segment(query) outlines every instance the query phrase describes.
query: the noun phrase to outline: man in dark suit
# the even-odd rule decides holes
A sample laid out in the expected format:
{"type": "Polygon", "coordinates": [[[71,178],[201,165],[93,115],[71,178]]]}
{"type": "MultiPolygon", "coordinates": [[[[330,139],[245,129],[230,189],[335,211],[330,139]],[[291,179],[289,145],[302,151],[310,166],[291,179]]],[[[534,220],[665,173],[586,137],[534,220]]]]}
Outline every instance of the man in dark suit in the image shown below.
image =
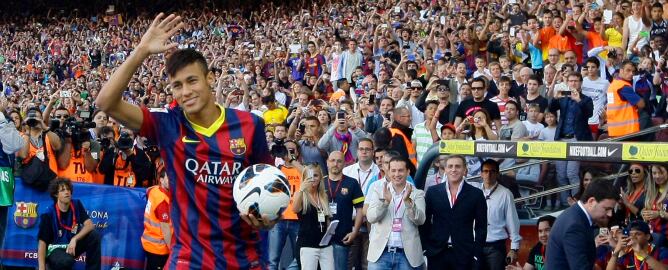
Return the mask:
{"type": "Polygon", "coordinates": [[[612,211],[619,197],[612,184],[603,180],[597,180],[590,183],[578,202],[560,214],[550,232],[546,256],[547,260],[546,269],[553,270],[568,270],[583,269],[592,270],[596,259],[595,234],[594,226],[606,226],[609,219],[612,215],[612,211]]]}
{"type": "Polygon", "coordinates": [[[484,195],[481,190],[470,185],[463,180],[467,173],[466,160],[461,156],[454,155],[447,158],[446,163],[446,172],[448,181],[429,188],[425,196],[426,204],[426,221],[421,229],[421,238],[423,247],[426,251],[428,269],[461,269],[470,270],[477,266],[476,260],[482,258],[483,246],[486,240],[487,228],[487,207],[484,195]]]}

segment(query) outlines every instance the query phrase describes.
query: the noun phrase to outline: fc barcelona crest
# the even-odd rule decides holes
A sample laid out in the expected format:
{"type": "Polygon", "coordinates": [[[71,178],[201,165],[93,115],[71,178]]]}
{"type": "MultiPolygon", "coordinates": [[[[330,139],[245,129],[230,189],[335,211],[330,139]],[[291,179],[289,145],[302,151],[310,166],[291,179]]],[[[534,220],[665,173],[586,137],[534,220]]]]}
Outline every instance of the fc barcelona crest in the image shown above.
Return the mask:
{"type": "Polygon", "coordinates": [[[17,226],[26,229],[30,228],[35,225],[38,215],[37,209],[38,205],[37,203],[25,202],[16,202],[16,210],[14,214],[14,221],[17,226]]]}
{"type": "Polygon", "coordinates": [[[246,150],[246,146],[244,138],[239,138],[237,139],[231,139],[229,140],[230,148],[231,152],[235,155],[241,155],[245,154],[246,150]]]}

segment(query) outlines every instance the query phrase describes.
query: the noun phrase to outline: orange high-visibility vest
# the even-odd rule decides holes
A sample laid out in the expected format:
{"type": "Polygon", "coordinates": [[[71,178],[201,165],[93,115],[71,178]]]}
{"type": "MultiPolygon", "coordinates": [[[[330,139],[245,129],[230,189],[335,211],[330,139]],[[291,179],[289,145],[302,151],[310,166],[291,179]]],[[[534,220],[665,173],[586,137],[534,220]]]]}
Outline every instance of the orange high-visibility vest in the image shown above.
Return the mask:
{"type": "Polygon", "coordinates": [[[154,185],[147,190],[147,197],[148,199],[144,215],[144,231],[141,240],[144,250],[150,253],[158,255],[165,255],[169,254],[169,248],[164,240],[164,236],[160,226],[161,221],[156,218],[154,213],[158,205],[164,201],[169,204],[170,202],[169,196],[164,192],[166,191],[154,185]]]}
{"type": "Polygon", "coordinates": [[[57,176],[67,178],[75,182],[93,183],[93,177],[92,172],[86,170],[85,165],[84,159],[83,152],[80,151],[79,155],[80,156],[76,157],[74,149],[71,149],[71,154],[70,161],[67,167],[63,170],[58,170],[57,176]]]}
{"type": "Polygon", "coordinates": [[[607,91],[607,121],[608,135],[611,137],[617,137],[640,131],[638,111],[637,107],[633,105],[629,102],[622,99],[618,92],[625,86],[632,86],[629,82],[619,79],[615,79],[610,85],[607,91]]]}
{"type": "Polygon", "coordinates": [[[28,155],[23,161],[24,164],[26,164],[30,161],[32,157],[40,157],[44,159],[45,155],[48,160],[46,161],[50,169],[54,172],[58,172],[58,168],[57,161],[55,153],[52,148],[49,137],[48,138],[47,133],[43,133],[42,136],[47,136],[43,138],[44,140],[44,144],[41,148],[37,148],[29,141],[29,150],[28,155]],[[44,153],[44,151],[45,150],[48,152],[44,153]]]}
{"type": "Polygon", "coordinates": [[[390,128],[391,133],[393,138],[396,134],[397,135],[401,136],[404,141],[405,145],[407,149],[406,149],[409,155],[409,160],[414,164],[412,165],[417,166],[417,155],[412,143],[409,138],[406,137],[403,133],[403,132],[398,129],[394,128],[390,128]]]}

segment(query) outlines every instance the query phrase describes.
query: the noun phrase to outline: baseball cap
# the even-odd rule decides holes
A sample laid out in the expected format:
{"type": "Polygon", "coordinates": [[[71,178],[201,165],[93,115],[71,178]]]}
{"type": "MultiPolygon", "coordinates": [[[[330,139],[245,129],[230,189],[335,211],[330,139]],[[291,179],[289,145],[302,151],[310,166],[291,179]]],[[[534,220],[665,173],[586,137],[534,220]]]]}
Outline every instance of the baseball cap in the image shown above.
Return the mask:
{"type": "Polygon", "coordinates": [[[418,80],[413,80],[410,85],[412,89],[413,88],[417,87],[421,88],[423,87],[422,83],[418,80]]]}
{"type": "Polygon", "coordinates": [[[454,133],[456,133],[456,129],[454,125],[450,123],[446,124],[441,127],[441,132],[445,129],[449,129],[454,133]]]}

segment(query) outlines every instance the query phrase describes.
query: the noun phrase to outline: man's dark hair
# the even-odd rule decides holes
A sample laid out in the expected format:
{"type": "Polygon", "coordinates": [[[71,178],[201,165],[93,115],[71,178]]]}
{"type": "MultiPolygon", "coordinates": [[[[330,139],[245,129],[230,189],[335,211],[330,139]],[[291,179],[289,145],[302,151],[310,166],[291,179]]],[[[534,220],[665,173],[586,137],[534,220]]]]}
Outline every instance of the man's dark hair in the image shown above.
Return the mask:
{"type": "Polygon", "coordinates": [[[426,109],[429,105],[433,104],[437,106],[440,104],[438,100],[429,100],[425,102],[425,107],[426,109]]]}
{"type": "Polygon", "coordinates": [[[400,155],[398,156],[393,157],[390,159],[390,163],[395,162],[403,162],[406,169],[409,169],[409,164],[408,166],[409,161],[404,157],[400,155]]]}
{"type": "Polygon", "coordinates": [[[534,74],[529,77],[528,81],[532,81],[530,80],[536,81],[539,86],[542,85],[542,80],[540,76],[535,74],[534,74]]]}
{"type": "Polygon", "coordinates": [[[374,147],[374,143],[372,139],[364,137],[362,139],[361,137],[358,141],[358,147],[360,143],[363,142],[368,142],[372,144],[372,148],[374,147]]]}
{"type": "Polygon", "coordinates": [[[595,57],[591,57],[587,59],[585,63],[590,63],[596,65],[599,69],[600,67],[600,61],[595,57]]]}
{"type": "Polygon", "coordinates": [[[102,134],[107,134],[111,133],[112,134],[114,133],[114,129],[112,127],[108,126],[104,126],[100,128],[100,134],[98,136],[102,134]]]}
{"type": "Polygon", "coordinates": [[[305,121],[316,121],[319,126],[320,124],[319,120],[316,116],[310,115],[311,116],[307,116],[305,119],[305,121]]]}
{"type": "Polygon", "coordinates": [[[511,83],[512,81],[510,77],[506,76],[501,76],[499,80],[499,83],[504,82],[511,83]]]}
{"type": "Polygon", "coordinates": [[[383,127],[375,131],[373,135],[374,145],[385,145],[389,146],[392,138],[392,134],[388,128],[383,127]]]}
{"type": "Polygon", "coordinates": [[[545,216],[540,217],[537,222],[537,226],[542,222],[547,221],[551,228],[557,219],[553,216],[549,215],[545,215],[545,216]]]}
{"type": "Polygon", "coordinates": [[[396,104],[394,100],[395,99],[390,98],[392,97],[386,96],[381,99],[381,104],[383,100],[388,100],[391,102],[393,109],[396,105],[396,104]]]}
{"type": "Polygon", "coordinates": [[[49,193],[53,200],[56,201],[57,199],[58,194],[60,190],[61,186],[65,186],[70,192],[71,193],[73,193],[73,186],[70,179],[64,178],[57,178],[53,180],[52,180],[48,188],[49,193]]]}
{"type": "Polygon", "coordinates": [[[345,84],[348,83],[347,79],[343,78],[342,78],[338,80],[336,85],[339,89],[340,88],[345,84]]]}
{"type": "Polygon", "coordinates": [[[506,109],[508,104],[513,104],[516,108],[518,111],[520,108],[520,107],[519,103],[513,100],[508,100],[510,101],[506,102],[506,109]]]}
{"type": "Polygon", "coordinates": [[[605,199],[611,199],[616,201],[619,200],[619,192],[615,190],[612,184],[609,183],[605,180],[593,180],[587,187],[582,195],[580,199],[583,203],[588,201],[592,196],[598,203],[605,199]]]}
{"type": "Polygon", "coordinates": [[[202,72],[206,75],[208,71],[208,65],[206,60],[204,56],[199,52],[193,49],[181,49],[183,50],[178,50],[171,54],[166,61],[165,69],[169,77],[173,77],[179,71],[185,67],[189,65],[194,63],[198,63],[202,69],[202,72]]]}
{"type": "Polygon", "coordinates": [[[482,163],[481,168],[485,166],[485,165],[490,166],[492,166],[492,169],[495,169],[498,173],[499,171],[499,163],[495,160],[491,159],[487,159],[482,163]]]}
{"type": "Polygon", "coordinates": [[[583,78],[581,73],[576,71],[575,71],[568,73],[568,77],[577,77],[581,83],[583,80],[583,78]]]}
{"type": "Polygon", "coordinates": [[[632,60],[626,59],[628,60],[623,60],[620,66],[620,69],[622,69],[626,66],[629,65],[631,65],[635,68],[633,69],[637,69],[637,68],[636,64],[631,61],[632,60]]]}
{"type": "Polygon", "coordinates": [[[478,82],[482,83],[482,86],[486,88],[487,85],[485,80],[481,78],[483,77],[481,76],[482,77],[477,77],[472,80],[471,85],[471,87],[473,83],[478,82]]]}

